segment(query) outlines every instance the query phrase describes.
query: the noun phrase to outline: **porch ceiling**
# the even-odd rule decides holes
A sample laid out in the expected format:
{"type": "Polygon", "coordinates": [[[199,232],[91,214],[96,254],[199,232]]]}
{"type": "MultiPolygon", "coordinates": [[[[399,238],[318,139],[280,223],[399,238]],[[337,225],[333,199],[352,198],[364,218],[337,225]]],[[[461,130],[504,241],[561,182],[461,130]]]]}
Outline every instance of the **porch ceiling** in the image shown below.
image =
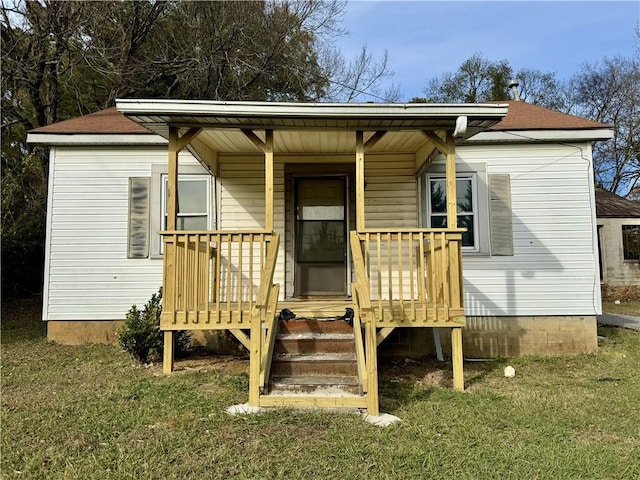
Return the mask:
{"type": "MultiPolygon", "coordinates": [[[[355,131],[314,131],[292,130],[275,130],[274,135],[275,154],[285,155],[290,154],[355,154],[355,131]]],[[[260,149],[239,130],[233,129],[218,130],[204,129],[199,138],[212,148],[221,153],[262,153],[260,149]]],[[[387,133],[382,139],[371,148],[366,151],[370,153],[388,152],[399,153],[411,153],[415,152],[427,143],[428,139],[418,131],[393,131],[387,133]]],[[[256,135],[265,141],[264,131],[255,131],[256,135]]],[[[371,132],[365,135],[365,141],[375,133],[371,132]]]]}
{"type": "Polygon", "coordinates": [[[155,133],[167,138],[170,125],[180,127],[199,127],[204,129],[198,138],[218,153],[261,153],[259,148],[242,133],[241,129],[251,129],[264,140],[264,129],[274,129],[275,154],[355,153],[355,130],[365,131],[365,141],[377,131],[389,131],[384,137],[367,151],[371,153],[382,152],[404,153],[415,152],[429,142],[420,131],[425,130],[439,131],[454,130],[458,117],[467,116],[467,128],[462,138],[467,138],[488,128],[498,122],[506,115],[508,105],[494,104],[328,104],[196,101],[173,100],[117,100],[118,110],[155,133]]]}

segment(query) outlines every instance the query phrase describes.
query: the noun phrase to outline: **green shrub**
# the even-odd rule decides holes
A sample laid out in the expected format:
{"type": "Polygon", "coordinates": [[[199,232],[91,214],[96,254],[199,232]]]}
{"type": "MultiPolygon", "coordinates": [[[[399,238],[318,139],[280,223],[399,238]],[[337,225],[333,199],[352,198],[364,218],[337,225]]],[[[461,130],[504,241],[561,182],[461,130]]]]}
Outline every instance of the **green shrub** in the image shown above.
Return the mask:
{"type": "MultiPolygon", "coordinates": [[[[153,294],[142,310],[140,311],[135,304],[127,313],[124,325],[118,333],[119,342],[122,348],[142,364],[160,360],[162,356],[163,344],[163,333],[160,329],[160,318],[162,311],[162,288],[157,294],[153,294]]],[[[176,336],[176,356],[188,352],[190,337],[187,331],[177,331],[176,336]]]]}

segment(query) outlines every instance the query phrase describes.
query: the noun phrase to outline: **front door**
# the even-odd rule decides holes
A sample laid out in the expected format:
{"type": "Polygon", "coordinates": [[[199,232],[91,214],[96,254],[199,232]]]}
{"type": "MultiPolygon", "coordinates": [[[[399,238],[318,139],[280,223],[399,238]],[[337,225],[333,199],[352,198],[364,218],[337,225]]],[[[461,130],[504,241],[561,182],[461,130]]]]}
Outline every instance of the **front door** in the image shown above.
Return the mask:
{"type": "Polygon", "coordinates": [[[326,295],[347,295],[347,207],[346,176],[328,176],[326,177],[298,177],[294,179],[295,207],[295,296],[326,295]]]}

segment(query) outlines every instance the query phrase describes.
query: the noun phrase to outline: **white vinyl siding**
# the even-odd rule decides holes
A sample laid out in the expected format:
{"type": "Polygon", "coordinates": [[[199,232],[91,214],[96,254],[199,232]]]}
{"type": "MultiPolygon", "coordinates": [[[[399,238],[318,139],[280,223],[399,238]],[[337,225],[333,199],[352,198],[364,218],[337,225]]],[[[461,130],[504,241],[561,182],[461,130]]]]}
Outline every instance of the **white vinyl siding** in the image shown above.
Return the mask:
{"type": "MultiPolygon", "coordinates": [[[[47,265],[44,283],[44,320],[122,320],[132,304],[143,305],[162,284],[162,261],[151,259],[127,259],[128,236],[129,178],[134,177],[151,177],[152,164],[167,164],[167,147],[104,146],[100,147],[52,147],[47,242],[49,246],[46,259],[47,265]]],[[[185,152],[180,155],[180,165],[199,165],[191,155],[185,152]]],[[[160,213],[160,205],[151,203],[151,216],[160,213]]]]}
{"type": "MultiPolygon", "coordinates": [[[[254,156],[219,156],[220,174],[219,226],[221,230],[258,229],[264,229],[265,198],[264,181],[264,155],[254,156]]],[[[278,258],[273,282],[281,284],[280,297],[284,296],[284,250],[285,246],[284,229],[284,164],[276,158],[274,165],[274,230],[281,234],[278,258]]]]}
{"type": "Polygon", "coordinates": [[[365,156],[365,228],[404,228],[417,227],[418,221],[417,186],[415,172],[415,156],[406,154],[388,155],[369,154],[365,156]]]}
{"type": "MultiPolygon", "coordinates": [[[[465,255],[463,262],[466,307],[468,315],[510,316],[515,315],[593,315],[600,312],[600,302],[590,146],[584,143],[576,146],[543,144],[475,145],[457,146],[457,159],[462,165],[486,164],[486,175],[509,175],[513,238],[513,256],[465,255]]],[[[154,166],[167,164],[166,146],[149,147],[60,147],[52,147],[49,209],[48,215],[44,318],[50,320],[121,320],[132,304],[143,305],[162,283],[162,262],[160,258],[127,259],[128,182],[131,177],[154,177],[154,166]]],[[[369,155],[365,157],[366,197],[366,228],[416,227],[418,223],[418,202],[414,155],[369,155]]],[[[259,229],[264,227],[264,155],[240,156],[221,155],[217,211],[220,230],[259,229]]],[[[285,289],[285,226],[284,161],[299,161],[292,157],[276,156],[274,170],[275,230],[282,235],[274,282],[281,284],[281,297],[285,289]]],[[[185,152],[180,155],[180,167],[200,166],[192,156],[185,152]]],[[[487,194],[478,197],[478,214],[488,211],[487,194]]],[[[152,198],[150,214],[159,218],[160,203],[152,198]]],[[[304,162],[333,161],[328,157],[309,157],[304,162]]],[[[152,226],[151,237],[157,236],[152,226]]]]}
{"type": "Polygon", "coordinates": [[[463,264],[465,295],[465,307],[468,315],[593,315],[600,312],[599,284],[595,236],[591,156],[590,145],[536,145],[466,146],[457,147],[457,156],[463,162],[486,162],[488,175],[508,173],[510,180],[513,238],[513,256],[465,256],[463,264]]]}

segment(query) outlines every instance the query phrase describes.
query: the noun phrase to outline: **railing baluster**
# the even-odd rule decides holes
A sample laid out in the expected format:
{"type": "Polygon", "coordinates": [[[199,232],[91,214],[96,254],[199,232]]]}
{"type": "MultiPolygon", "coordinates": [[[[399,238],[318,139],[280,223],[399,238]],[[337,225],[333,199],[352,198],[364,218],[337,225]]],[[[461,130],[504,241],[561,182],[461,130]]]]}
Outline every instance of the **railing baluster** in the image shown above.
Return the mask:
{"type": "Polygon", "coordinates": [[[392,251],[391,244],[392,242],[391,237],[391,233],[387,233],[386,237],[387,247],[387,256],[388,284],[389,300],[389,304],[391,320],[394,321],[393,308],[393,286],[392,263],[392,251]]]}
{"type": "Polygon", "coordinates": [[[379,309],[378,318],[383,320],[383,301],[382,278],[382,268],[381,251],[382,243],[381,234],[378,232],[376,235],[376,242],[377,264],[377,279],[378,289],[377,293],[378,303],[378,311],[379,309]]]}
{"type": "Polygon", "coordinates": [[[442,286],[443,292],[443,296],[444,320],[448,322],[449,317],[448,312],[448,307],[450,304],[449,286],[448,263],[448,241],[447,237],[446,232],[441,232],[442,244],[441,248],[442,254],[442,276],[443,282],[442,286]]]}
{"type": "Polygon", "coordinates": [[[203,295],[205,323],[209,323],[210,321],[209,315],[210,311],[209,295],[210,289],[211,272],[213,268],[211,252],[211,235],[207,233],[204,237],[204,245],[205,249],[204,254],[204,264],[206,267],[203,273],[204,276],[203,295]]]}
{"type": "Polygon", "coordinates": [[[200,275],[200,246],[199,235],[193,235],[194,240],[193,272],[193,287],[192,298],[194,313],[194,322],[198,324],[199,316],[199,299],[200,289],[201,285],[199,281],[200,275]]]}
{"type": "Polygon", "coordinates": [[[408,236],[409,264],[409,271],[410,293],[410,304],[412,315],[412,319],[415,323],[416,319],[415,294],[414,282],[416,279],[416,271],[414,263],[414,246],[413,233],[409,231],[408,236]]]}
{"type": "Polygon", "coordinates": [[[424,233],[420,232],[419,235],[419,283],[418,285],[420,293],[420,300],[422,301],[423,313],[425,322],[427,319],[427,300],[426,287],[425,282],[427,278],[426,263],[426,253],[424,247],[425,237],[424,233]]]}
{"type": "Polygon", "coordinates": [[[238,249],[237,286],[237,308],[239,315],[239,321],[242,322],[242,300],[243,278],[243,237],[242,233],[238,235],[239,240],[238,249]]]}
{"type": "Polygon", "coordinates": [[[254,254],[253,256],[254,248],[254,234],[249,234],[250,243],[249,254],[249,277],[248,294],[249,312],[253,311],[253,270],[254,254]]]}
{"type": "Polygon", "coordinates": [[[430,301],[433,306],[433,311],[434,321],[438,322],[438,310],[437,306],[439,298],[439,269],[436,254],[435,235],[432,231],[430,234],[430,259],[429,263],[430,275],[428,275],[430,283],[429,289],[430,301]]]}
{"type": "Polygon", "coordinates": [[[185,286],[184,293],[182,297],[184,317],[183,323],[188,324],[189,300],[190,295],[191,279],[189,275],[191,264],[190,266],[189,249],[189,238],[188,234],[183,234],[184,242],[184,251],[183,264],[184,272],[183,270],[182,280],[185,286]]]}
{"type": "Polygon", "coordinates": [[[222,258],[221,260],[222,252],[222,237],[219,233],[216,237],[216,280],[216,324],[221,322],[222,280],[222,258]]]}
{"type": "Polygon", "coordinates": [[[227,276],[226,297],[226,301],[227,313],[228,317],[227,322],[231,324],[232,317],[231,302],[233,285],[232,284],[232,245],[231,236],[228,234],[225,235],[227,246],[227,276]]]}
{"type": "Polygon", "coordinates": [[[398,269],[397,267],[398,275],[398,292],[399,302],[400,320],[404,319],[404,290],[403,286],[404,282],[403,263],[403,250],[402,245],[403,239],[403,235],[400,231],[397,235],[397,247],[398,269]]]}

